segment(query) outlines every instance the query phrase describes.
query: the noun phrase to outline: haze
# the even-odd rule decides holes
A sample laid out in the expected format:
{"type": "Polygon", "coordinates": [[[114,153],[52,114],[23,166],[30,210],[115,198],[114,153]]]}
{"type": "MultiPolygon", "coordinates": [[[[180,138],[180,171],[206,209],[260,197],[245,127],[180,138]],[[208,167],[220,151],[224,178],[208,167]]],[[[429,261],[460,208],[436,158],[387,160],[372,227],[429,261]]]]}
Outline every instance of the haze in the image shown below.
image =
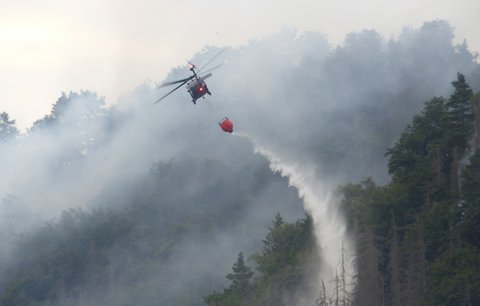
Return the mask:
{"type": "MultiPolygon", "coordinates": [[[[79,284],[93,305],[118,303],[102,301],[121,300],[127,305],[142,303],[135,299],[145,285],[151,289],[140,296],[151,301],[150,305],[172,305],[162,301],[178,297],[194,300],[177,305],[200,305],[204,293],[222,287],[237,253],[251,254],[257,249],[276,211],[289,219],[299,218],[305,210],[311,212],[322,257],[315,266],[316,281],[333,279],[342,240],[347,240],[344,220],[336,217],[339,205],[332,192],[340,184],[370,176],[380,183],[388,181],[385,150],[392,146],[413,115],[419,113],[424,102],[434,96],[449,96],[452,91],[451,82],[461,71],[476,92],[480,87],[480,65],[464,45],[456,46],[449,22],[433,18],[410,30],[406,29],[393,39],[374,30],[353,29],[338,47],[318,32],[305,32],[282,26],[271,35],[236,46],[232,35],[232,46],[216,60],[226,62],[207,82],[213,95],[193,106],[183,88],[158,105],[151,105],[165,89],[157,89],[154,82],[142,82],[150,76],[146,71],[138,71],[136,62],[123,74],[118,67],[102,76],[107,80],[145,73],[132,89],[122,85],[121,91],[128,92],[115,102],[107,96],[108,108],[104,100],[91,92],[68,93],[76,88],[55,87],[55,105],[50,115],[40,120],[30,132],[22,137],[6,137],[0,152],[0,167],[6,175],[0,178],[0,219],[2,242],[0,255],[0,288],[8,282],[12,273],[1,273],[16,263],[31,270],[22,256],[38,254],[44,244],[27,243],[29,249],[16,253],[15,238],[30,226],[61,217],[64,210],[79,208],[95,212],[98,207],[120,210],[130,208],[137,212],[140,220],[150,220],[156,231],[139,242],[150,250],[167,247],[171,252],[168,258],[156,257],[155,266],[161,269],[143,273],[138,282],[115,286],[109,291],[89,281],[79,284]],[[227,115],[236,123],[233,135],[223,133],[216,123],[227,115]],[[187,224],[189,231],[182,231],[183,241],[164,230],[187,224]],[[274,170],[287,177],[283,178],[269,170],[274,170]],[[58,99],[61,90],[68,91],[58,99]]],[[[136,14],[133,9],[108,20],[93,13],[90,28],[107,40],[114,37],[112,29],[119,30],[132,42],[110,50],[101,38],[96,40],[86,32],[76,40],[66,35],[45,35],[40,31],[33,35],[27,30],[10,35],[11,39],[55,37],[73,41],[72,50],[80,50],[86,45],[91,57],[83,60],[72,57],[65,61],[68,70],[50,71],[36,80],[26,80],[18,92],[40,96],[32,86],[52,76],[61,80],[86,74],[92,85],[85,88],[105,94],[99,87],[102,68],[119,51],[126,56],[145,50],[144,41],[165,42],[148,30],[156,27],[139,27],[127,16],[136,14]],[[93,42],[89,44],[80,43],[82,37],[93,42]]],[[[167,63],[178,68],[170,70],[167,80],[185,77],[184,57],[191,58],[200,67],[220,51],[219,47],[209,47],[190,55],[174,54],[182,59],[177,62],[152,48],[152,59],[140,57],[154,73],[153,81],[161,82],[164,77],[151,63],[167,63]]],[[[112,249],[110,267],[118,267],[126,275],[137,272],[122,263],[122,254],[144,250],[113,240],[119,247],[112,249]]],[[[53,54],[46,52],[42,56],[54,62],[66,53],[60,48],[53,54]]],[[[192,35],[191,49],[196,38],[201,42],[200,50],[208,39],[192,35]]],[[[307,301],[287,305],[312,305],[316,292],[307,301]]],[[[157,20],[157,12],[152,8],[148,19],[157,20]]],[[[34,61],[19,62],[26,67],[34,67],[34,61]]],[[[73,292],[79,288],[75,285],[65,290],[73,292]]],[[[72,16],[65,24],[75,23],[72,16]]],[[[347,244],[347,254],[353,253],[347,244]]]]}
{"type": "Polygon", "coordinates": [[[23,130],[47,113],[62,91],[67,92],[88,89],[106,97],[107,104],[114,104],[119,96],[130,91],[147,79],[159,82],[164,78],[172,66],[181,65],[206,45],[237,46],[267,36],[284,28],[294,28],[298,31],[319,31],[327,35],[331,45],[338,45],[349,32],[375,28],[386,38],[397,35],[404,26],[419,27],[425,20],[446,19],[455,27],[456,42],[467,39],[472,51],[480,50],[479,22],[477,14],[480,10],[480,2],[473,0],[441,1],[386,1],[378,0],[356,1],[315,1],[309,0],[283,1],[223,1],[215,0],[193,1],[155,1],[151,0],[131,1],[86,0],[81,2],[53,0],[40,2],[28,1],[3,1],[0,5],[0,92],[1,110],[9,113],[23,130]]]}

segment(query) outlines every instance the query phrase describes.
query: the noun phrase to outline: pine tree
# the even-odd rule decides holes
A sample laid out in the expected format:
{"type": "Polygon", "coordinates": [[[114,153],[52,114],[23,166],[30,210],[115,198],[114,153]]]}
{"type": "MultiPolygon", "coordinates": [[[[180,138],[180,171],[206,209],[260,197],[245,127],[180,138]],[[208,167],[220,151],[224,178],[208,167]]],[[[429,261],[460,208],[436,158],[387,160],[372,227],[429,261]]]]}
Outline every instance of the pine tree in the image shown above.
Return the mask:
{"type": "Polygon", "coordinates": [[[444,184],[449,174],[449,169],[448,167],[451,163],[450,150],[447,150],[448,136],[448,113],[445,99],[438,97],[426,102],[424,110],[420,114],[414,117],[411,124],[409,124],[395,145],[390,149],[388,149],[386,155],[390,156],[388,164],[390,173],[393,174],[393,181],[405,187],[408,191],[409,199],[405,205],[410,207],[419,205],[423,202],[425,198],[429,198],[434,185],[439,185],[444,184]],[[434,167],[432,167],[432,159],[434,162],[434,167]]]}
{"type": "Polygon", "coordinates": [[[249,267],[246,266],[244,260],[243,253],[239,253],[237,260],[232,267],[233,273],[227,274],[226,278],[230,280],[231,284],[228,290],[233,292],[241,298],[245,298],[249,294],[251,290],[251,286],[250,282],[254,274],[249,267]]]}
{"type": "Polygon", "coordinates": [[[474,122],[473,106],[469,99],[473,96],[473,91],[466,82],[465,77],[459,73],[457,75],[457,81],[451,82],[455,89],[454,93],[450,97],[447,103],[448,110],[449,140],[453,153],[452,152],[453,158],[450,176],[451,189],[454,191],[458,191],[459,184],[458,181],[458,177],[460,166],[459,164],[462,157],[463,157],[468,146],[468,142],[471,138],[473,134],[474,122]]]}
{"type": "Polygon", "coordinates": [[[3,112],[1,113],[0,114],[0,141],[7,141],[17,136],[19,132],[15,125],[15,120],[10,120],[8,113],[4,112],[3,112]]]}
{"type": "Polygon", "coordinates": [[[449,121],[452,145],[458,146],[463,150],[467,147],[469,138],[471,137],[473,130],[473,106],[469,99],[473,96],[473,91],[467,83],[463,74],[457,73],[457,81],[453,81],[452,84],[454,87],[454,92],[450,97],[446,104],[449,112],[449,121]]]}
{"type": "Polygon", "coordinates": [[[273,229],[278,228],[283,224],[284,224],[284,221],[280,214],[281,213],[277,213],[275,216],[275,218],[273,222],[272,221],[273,225],[273,229]]]}
{"type": "Polygon", "coordinates": [[[293,247],[290,242],[294,240],[294,225],[285,222],[278,212],[272,223],[273,227],[269,227],[269,232],[263,242],[264,246],[262,251],[254,256],[254,257],[258,264],[256,269],[261,273],[265,275],[269,275],[274,273],[286,265],[290,264],[293,260],[292,255],[293,253],[288,251],[293,247]]]}

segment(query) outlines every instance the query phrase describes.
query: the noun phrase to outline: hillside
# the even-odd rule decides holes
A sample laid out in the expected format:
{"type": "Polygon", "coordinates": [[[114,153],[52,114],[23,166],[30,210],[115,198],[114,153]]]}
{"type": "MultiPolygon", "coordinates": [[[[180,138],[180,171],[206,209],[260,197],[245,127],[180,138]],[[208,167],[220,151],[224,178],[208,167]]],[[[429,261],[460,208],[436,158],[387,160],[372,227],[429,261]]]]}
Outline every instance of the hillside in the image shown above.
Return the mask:
{"type": "Polygon", "coordinates": [[[478,136],[480,125],[480,102],[478,93],[474,96],[463,75],[459,74],[457,80],[453,82],[454,92],[448,99],[440,97],[432,99],[426,103],[422,113],[415,117],[392,148],[387,151],[392,182],[384,186],[378,186],[369,178],[358,184],[347,185],[341,189],[351,228],[357,242],[356,262],[358,271],[355,300],[358,305],[478,305],[480,301],[480,238],[479,225],[480,155],[478,136]]]}
{"type": "Polygon", "coordinates": [[[297,202],[294,192],[288,189],[281,178],[271,174],[264,161],[258,160],[248,168],[238,170],[214,161],[179,158],[166,163],[160,163],[153,166],[149,174],[128,191],[129,198],[123,198],[116,208],[72,209],[64,211],[59,219],[37,228],[34,232],[18,237],[15,250],[15,264],[3,268],[1,282],[0,305],[91,305],[95,304],[114,305],[203,305],[199,296],[223,284],[222,277],[216,277],[210,270],[229,265],[229,254],[217,246],[236,251],[241,247],[249,250],[261,244],[256,223],[267,223],[276,210],[290,211],[287,206],[297,202]],[[257,199],[265,197],[271,189],[277,190],[276,196],[283,198],[272,203],[261,215],[252,216],[247,212],[259,203],[257,199]],[[250,183],[240,185],[235,182],[240,176],[250,183]],[[211,197],[211,190],[215,190],[215,197],[211,197]]]}
{"type": "MultiPolygon", "coordinates": [[[[298,302],[298,306],[309,305],[323,296],[323,302],[335,295],[337,262],[344,245],[349,257],[356,251],[350,241],[358,243],[358,304],[373,297],[392,305],[414,300],[435,304],[433,288],[447,292],[430,271],[442,274],[445,262],[458,257],[476,259],[475,232],[469,233],[469,222],[475,226],[475,187],[466,193],[459,186],[476,186],[475,169],[468,171],[467,155],[474,153],[470,138],[478,139],[478,129],[474,128],[470,104],[461,104],[480,89],[480,65],[466,43],[454,44],[453,28],[445,21],[433,20],[416,29],[406,28],[396,37],[386,39],[373,29],[348,34],[343,43],[333,48],[323,34],[314,32],[299,33],[288,28],[274,35],[223,52],[223,66],[207,81],[212,96],[193,105],[184,90],[179,90],[157,105],[151,104],[165,93],[152,82],[145,82],[113,103],[95,92],[87,91],[61,93],[49,113],[21,133],[8,113],[0,113],[0,299],[6,305],[90,305],[101,304],[128,305],[203,305],[209,293],[228,294],[232,279],[226,277],[235,261],[242,267],[239,252],[254,274],[247,298],[258,303],[298,302]],[[217,124],[225,115],[232,119],[235,132],[230,135],[222,132],[217,124]],[[265,244],[273,235],[280,240],[281,251],[276,255],[265,244]],[[272,220],[279,212],[283,224],[272,233],[272,220]],[[286,290],[282,281],[296,279],[286,290]],[[379,283],[360,281],[373,276],[379,283]],[[372,177],[360,184],[349,183],[372,177]],[[466,177],[456,175],[464,168],[466,177]],[[344,186],[336,196],[335,187],[344,186]],[[298,288],[308,282],[305,292],[298,288]]],[[[190,59],[201,68],[220,50],[210,45],[190,59]]],[[[475,282],[470,273],[459,268],[454,286],[475,282]]],[[[165,81],[184,78],[188,71],[184,66],[173,69],[165,81]]],[[[460,299],[475,299],[474,287],[460,293],[460,299]]],[[[347,272],[356,272],[352,264],[347,272]]]]}
{"type": "Polygon", "coordinates": [[[392,148],[387,151],[392,181],[384,186],[377,186],[370,177],[357,184],[348,184],[338,189],[349,221],[349,231],[355,237],[357,252],[347,259],[343,250],[339,250],[339,262],[336,279],[328,280],[319,283],[311,268],[312,263],[320,264],[315,251],[310,218],[300,220],[295,224],[286,223],[277,215],[260,251],[252,255],[251,261],[256,271],[256,278],[245,262],[241,253],[233,268],[233,274],[227,274],[230,284],[222,293],[215,291],[205,298],[206,303],[213,306],[242,305],[310,305],[313,300],[320,305],[480,305],[480,143],[478,137],[480,130],[480,92],[474,96],[463,75],[459,74],[457,80],[453,82],[454,92],[448,99],[437,97],[427,102],[421,113],[415,117],[392,148]],[[345,266],[352,262],[356,267],[355,290],[351,291],[345,285],[345,266]],[[329,281],[335,284],[333,292],[326,292],[323,283],[329,281]],[[316,293],[315,299],[307,295],[316,293]]]}

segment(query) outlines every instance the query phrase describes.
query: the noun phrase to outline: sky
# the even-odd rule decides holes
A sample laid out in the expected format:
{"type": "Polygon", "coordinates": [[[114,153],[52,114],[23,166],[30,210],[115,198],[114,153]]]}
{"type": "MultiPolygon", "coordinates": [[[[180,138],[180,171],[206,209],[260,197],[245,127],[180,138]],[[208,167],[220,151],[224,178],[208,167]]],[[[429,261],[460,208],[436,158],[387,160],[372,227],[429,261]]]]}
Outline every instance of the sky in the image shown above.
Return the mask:
{"type": "Polygon", "coordinates": [[[0,0],[0,112],[7,111],[17,122],[17,126],[25,131],[34,122],[50,112],[51,106],[63,92],[91,90],[106,98],[107,104],[114,104],[120,95],[130,92],[145,81],[161,82],[172,68],[182,65],[205,46],[239,46],[287,28],[294,28],[300,33],[306,31],[318,31],[326,34],[333,47],[341,43],[347,33],[374,28],[386,37],[394,37],[405,27],[419,28],[423,22],[438,19],[445,19],[455,28],[456,42],[467,40],[471,51],[480,51],[480,0],[406,0],[402,1],[380,0],[342,0],[334,1],[312,0],[244,0],[240,1],[208,0],[199,1],[185,0],[166,1],[162,0],[90,0],[76,1],[54,0],[37,1],[29,0],[0,0]]]}

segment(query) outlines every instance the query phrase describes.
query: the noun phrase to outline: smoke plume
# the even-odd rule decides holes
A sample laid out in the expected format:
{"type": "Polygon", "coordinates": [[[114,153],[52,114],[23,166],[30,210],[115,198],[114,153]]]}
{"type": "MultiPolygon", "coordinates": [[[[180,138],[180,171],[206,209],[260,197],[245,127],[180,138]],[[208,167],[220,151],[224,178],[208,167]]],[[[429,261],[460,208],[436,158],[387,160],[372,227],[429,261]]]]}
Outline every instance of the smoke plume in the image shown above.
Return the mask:
{"type": "MultiPolygon", "coordinates": [[[[53,105],[51,114],[41,119],[25,134],[12,141],[0,143],[0,167],[4,174],[0,179],[0,211],[3,253],[1,272],[21,261],[14,250],[17,236],[48,221],[58,219],[63,210],[80,207],[91,211],[100,207],[111,209],[150,207],[155,213],[139,213],[140,221],[156,215],[159,234],[174,228],[181,239],[160,244],[169,250],[167,258],[151,263],[155,268],[144,272],[136,284],[115,284],[103,292],[81,297],[94,304],[110,296],[116,304],[131,304],[140,296],[144,303],[202,305],[201,296],[226,284],[225,276],[239,251],[249,255],[258,248],[276,211],[289,219],[301,217],[304,207],[313,217],[317,242],[323,261],[318,266],[319,279],[328,284],[337,270],[343,241],[348,254],[354,254],[354,243],[345,233],[345,222],[332,192],[337,185],[369,176],[381,183],[388,181],[384,151],[392,145],[405,125],[428,98],[448,94],[457,72],[463,72],[474,90],[480,89],[480,71],[478,63],[466,44],[457,46],[452,43],[453,30],[446,21],[434,20],[417,29],[406,29],[397,37],[387,40],[372,29],[349,34],[341,45],[332,48],[325,35],[318,33],[299,33],[293,29],[285,29],[274,35],[227,51],[217,59],[225,63],[207,82],[212,96],[193,105],[182,87],[160,103],[151,104],[166,93],[147,81],[109,107],[104,98],[90,92],[65,93],[53,105]],[[223,133],[216,124],[226,115],[234,122],[234,134],[247,135],[249,140],[223,133]],[[200,289],[191,291],[195,284],[201,284],[200,289]]],[[[111,254],[111,267],[128,274],[128,265],[121,264],[130,256],[128,249],[118,245],[118,253],[111,254]]],[[[207,46],[190,60],[200,68],[221,49],[207,46]]],[[[165,81],[186,78],[189,72],[186,67],[176,67],[165,81]]],[[[2,273],[0,288],[9,281],[7,273],[2,273]]],[[[154,254],[161,251],[141,245],[154,254]]]]}

